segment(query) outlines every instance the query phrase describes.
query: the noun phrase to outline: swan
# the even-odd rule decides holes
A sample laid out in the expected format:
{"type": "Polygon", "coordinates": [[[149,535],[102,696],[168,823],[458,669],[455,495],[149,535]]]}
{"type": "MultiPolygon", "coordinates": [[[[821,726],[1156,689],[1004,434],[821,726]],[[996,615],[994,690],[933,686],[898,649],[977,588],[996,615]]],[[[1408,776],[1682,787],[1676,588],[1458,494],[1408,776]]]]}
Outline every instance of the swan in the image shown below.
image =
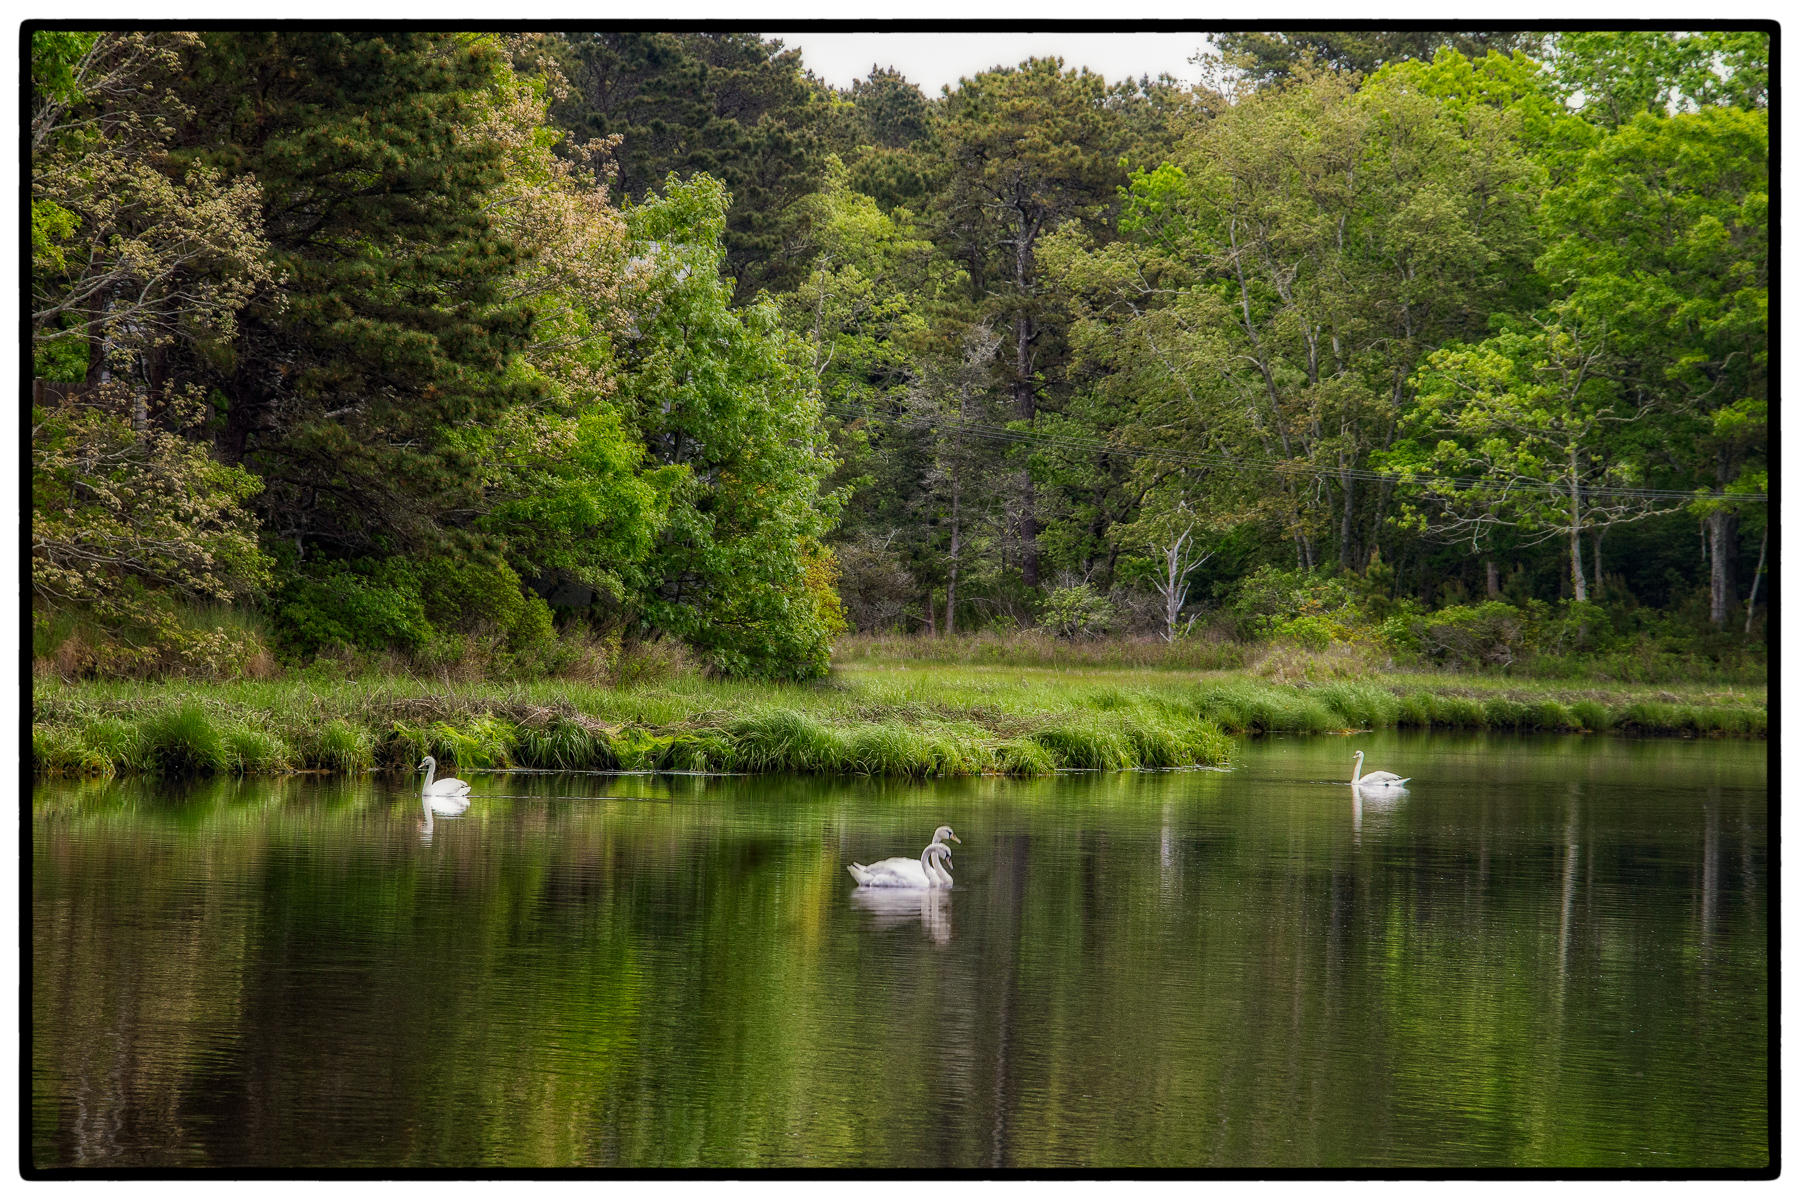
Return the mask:
{"type": "Polygon", "coordinates": [[[846,867],[861,887],[910,888],[952,887],[948,864],[952,852],[949,846],[938,840],[926,847],[917,860],[904,857],[893,857],[867,865],[852,863],[846,867]]]}
{"type": "Polygon", "coordinates": [[[1391,772],[1383,771],[1372,771],[1365,775],[1360,774],[1365,752],[1359,750],[1354,753],[1354,761],[1351,780],[1353,787],[1365,788],[1372,787],[1397,787],[1409,782],[1411,777],[1402,778],[1391,772]]]}
{"type": "Polygon", "coordinates": [[[461,815],[469,806],[469,783],[455,778],[435,779],[436,760],[427,755],[420,764],[426,775],[422,790],[422,802],[432,812],[443,815],[461,815]]]}

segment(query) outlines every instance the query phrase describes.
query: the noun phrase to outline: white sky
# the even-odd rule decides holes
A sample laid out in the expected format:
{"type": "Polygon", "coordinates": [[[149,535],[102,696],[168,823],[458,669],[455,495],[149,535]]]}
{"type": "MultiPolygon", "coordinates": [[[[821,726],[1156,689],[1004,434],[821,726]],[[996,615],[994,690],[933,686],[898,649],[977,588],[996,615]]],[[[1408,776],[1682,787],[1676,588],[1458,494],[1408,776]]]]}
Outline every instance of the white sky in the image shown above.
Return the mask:
{"type": "Polygon", "coordinates": [[[995,66],[1014,66],[1031,57],[1061,57],[1069,68],[1084,66],[1112,81],[1145,74],[1155,76],[1165,72],[1187,83],[1195,79],[1195,67],[1186,60],[1207,46],[1204,32],[1071,33],[903,33],[773,32],[766,34],[802,51],[804,65],[833,86],[846,88],[854,79],[867,77],[873,64],[896,69],[934,98],[941,88],[995,66]]]}

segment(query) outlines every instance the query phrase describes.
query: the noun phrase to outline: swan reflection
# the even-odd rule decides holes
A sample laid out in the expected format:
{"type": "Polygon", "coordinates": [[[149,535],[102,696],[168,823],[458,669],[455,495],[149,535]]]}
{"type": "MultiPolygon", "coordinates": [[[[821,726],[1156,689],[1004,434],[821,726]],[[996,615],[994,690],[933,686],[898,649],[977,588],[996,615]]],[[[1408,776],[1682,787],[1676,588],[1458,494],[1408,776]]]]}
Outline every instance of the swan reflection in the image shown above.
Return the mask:
{"type": "Polygon", "coordinates": [[[1407,793],[1407,788],[1390,785],[1366,787],[1353,784],[1353,833],[1360,837],[1365,808],[1373,815],[1391,811],[1407,793]]]}
{"type": "Polygon", "coordinates": [[[915,919],[935,942],[946,943],[951,937],[950,913],[951,891],[942,888],[918,889],[878,889],[860,888],[850,894],[854,906],[870,914],[875,929],[895,929],[909,926],[915,919]]]}
{"type": "Polygon", "coordinates": [[[462,807],[453,811],[446,811],[443,805],[434,805],[430,797],[426,797],[422,802],[422,819],[419,825],[419,840],[422,845],[430,845],[433,839],[435,822],[434,813],[449,819],[457,819],[468,806],[465,800],[462,807]]]}

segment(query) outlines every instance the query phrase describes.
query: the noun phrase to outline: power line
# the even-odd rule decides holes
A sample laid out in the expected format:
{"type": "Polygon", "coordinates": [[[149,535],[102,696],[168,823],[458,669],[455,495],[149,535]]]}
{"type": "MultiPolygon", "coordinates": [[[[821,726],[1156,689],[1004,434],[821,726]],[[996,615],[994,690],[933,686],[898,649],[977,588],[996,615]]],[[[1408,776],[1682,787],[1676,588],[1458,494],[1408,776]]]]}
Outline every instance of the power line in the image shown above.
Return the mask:
{"type": "MultiPolygon", "coordinates": [[[[1083,453],[1123,455],[1171,465],[1196,468],[1229,467],[1234,468],[1259,467],[1279,473],[1339,480],[1346,479],[1400,485],[1448,485],[1462,491],[1490,485],[1480,478],[1421,474],[1402,475],[1357,468],[1336,469],[1252,456],[1187,452],[1049,432],[1017,430],[953,417],[938,416],[932,424],[981,439],[1012,444],[1026,444],[1083,453]]],[[[1585,497],[1655,500],[1691,500],[1703,497],[1690,490],[1598,486],[1582,490],[1585,497]]],[[[828,400],[822,406],[840,417],[905,417],[905,412],[883,413],[868,406],[828,400]]],[[[1507,484],[1510,489],[1562,494],[1563,488],[1549,481],[1517,480],[1507,484]]],[[[1756,503],[1767,503],[1767,493],[1733,493],[1721,498],[1756,503]]]]}

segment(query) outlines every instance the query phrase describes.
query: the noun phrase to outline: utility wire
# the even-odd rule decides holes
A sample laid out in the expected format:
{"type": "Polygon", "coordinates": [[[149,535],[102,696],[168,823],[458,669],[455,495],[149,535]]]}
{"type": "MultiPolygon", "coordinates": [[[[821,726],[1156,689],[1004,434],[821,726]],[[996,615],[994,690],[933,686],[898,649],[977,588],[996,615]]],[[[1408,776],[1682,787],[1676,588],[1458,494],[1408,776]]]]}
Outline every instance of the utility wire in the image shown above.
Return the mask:
{"type": "MultiPolygon", "coordinates": [[[[1174,451],[1122,442],[1036,431],[1023,431],[942,415],[933,417],[932,424],[988,441],[1039,446],[1088,454],[1116,454],[1184,467],[1259,467],[1285,474],[1407,485],[1447,484],[1460,491],[1488,486],[1488,481],[1476,478],[1420,474],[1402,475],[1363,469],[1335,469],[1258,457],[1174,451]]],[[[1690,500],[1707,497],[1690,490],[1597,486],[1583,490],[1583,496],[1652,500],[1690,500]]],[[[878,417],[902,418],[905,412],[884,412],[862,405],[827,400],[822,406],[841,418],[878,417]]],[[[1529,490],[1561,494],[1564,488],[1550,481],[1516,480],[1507,486],[1513,490],[1529,490]]],[[[1719,498],[1766,504],[1767,493],[1730,493],[1719,498]]]]}

